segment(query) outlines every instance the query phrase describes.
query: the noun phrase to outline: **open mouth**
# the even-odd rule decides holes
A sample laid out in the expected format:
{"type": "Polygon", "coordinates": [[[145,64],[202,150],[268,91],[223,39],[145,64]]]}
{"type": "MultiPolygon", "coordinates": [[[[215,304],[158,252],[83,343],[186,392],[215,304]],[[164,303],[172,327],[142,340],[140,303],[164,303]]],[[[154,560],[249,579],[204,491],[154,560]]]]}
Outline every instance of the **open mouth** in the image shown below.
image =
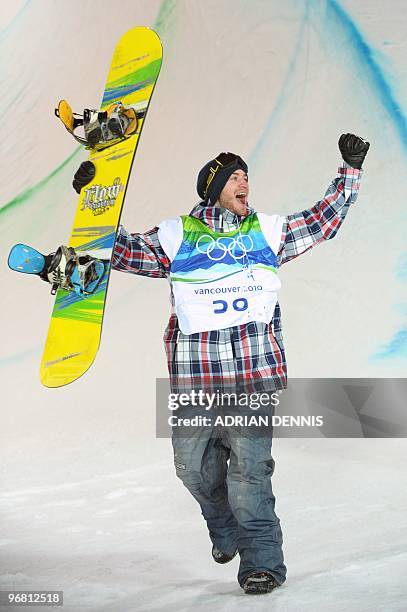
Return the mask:
{"type": "Polygon", "coordinates": [[[246,200],[247,196],[247,192],[241,191],[239,192],[237,192],[235,196],[236,198],[243,202],[244,201],[246,200]]]}

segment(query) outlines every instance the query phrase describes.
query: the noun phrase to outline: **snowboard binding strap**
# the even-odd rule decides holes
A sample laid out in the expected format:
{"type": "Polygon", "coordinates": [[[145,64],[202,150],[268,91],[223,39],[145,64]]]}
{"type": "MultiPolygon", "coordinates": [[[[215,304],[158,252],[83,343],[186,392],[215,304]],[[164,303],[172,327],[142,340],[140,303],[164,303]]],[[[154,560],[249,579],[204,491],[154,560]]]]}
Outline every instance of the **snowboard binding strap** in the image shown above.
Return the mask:
{"type": "Polygon", "coordinates": [[[13,271],[36,275],[52,285],[51,294],[55,294],[59,288],[73,292],[81,296],[93,294],[101,283],[105,273],[107,261],[95,258],[85,253],[77,253],[74,248],[61,245],[56,251],[44,256],[35,249],[27,245],[17,244],[12,249],[9,255],[8,264],[13,271]]]}
{"type": "Polygon", "coordinates": [[[101,150],[114,145],[128,138],[137,132],[138,124],[138,117],[135,109],[131,107],[125,108],[121,102],[111,104],[106,110],[102,111],[91,109],[84,109],[83,115],[74,113],[66,100],[61,100],[55,110],[55,115],[61,120],[65,127],[79,143],[83,145],[88,149],[101,150]],[[84,137],[77,135],[74,130],[83,125],[84,133],[84,137]]]}
{"type": "Polygon", "coordinates": [[[61,245],[54,253],[47,256],[50,258],[40,276],[52,285],[51,294],[55,294],[59,288],[69,291],[73,291],[79,295],[88,295],[94,293],[104,275],[105,267],[103,262],[85,254],[79,254],[71,247],[61,245]]]}

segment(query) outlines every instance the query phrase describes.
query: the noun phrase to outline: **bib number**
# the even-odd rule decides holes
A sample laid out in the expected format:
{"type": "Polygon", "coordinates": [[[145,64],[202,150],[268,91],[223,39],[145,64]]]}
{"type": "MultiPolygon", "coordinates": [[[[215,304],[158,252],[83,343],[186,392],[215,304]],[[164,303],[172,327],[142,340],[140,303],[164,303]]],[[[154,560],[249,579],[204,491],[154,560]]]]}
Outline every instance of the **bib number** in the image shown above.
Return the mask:
{"type": "MultiPolygon", "coordinates": [[[[248,302],[246,298],[238,298],[232,301],[232,306],[235,311],[239,312],[247,310],[248,306],[248,302]]],[[[219,314],[225,313],[228,309],[229,305],[225,300],[214,300],[213,305],[215,306],[214,313],[219,314]]]]}

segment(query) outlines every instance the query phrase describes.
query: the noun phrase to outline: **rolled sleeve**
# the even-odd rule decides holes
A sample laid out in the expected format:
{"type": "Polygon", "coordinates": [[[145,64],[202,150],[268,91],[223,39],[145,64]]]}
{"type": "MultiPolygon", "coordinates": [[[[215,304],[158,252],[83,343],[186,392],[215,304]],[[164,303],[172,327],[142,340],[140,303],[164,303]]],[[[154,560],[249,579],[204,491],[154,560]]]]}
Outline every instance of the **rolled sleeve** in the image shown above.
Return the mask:
{"type": "Polygon", "coordinates": [[[304,253],[323,241],[332,239],[337,233],[345,218],[351,204],[356,201],[360,185],[360,179],[363,171],[353,168],[344,162],[343,166],[338,168],[338,174],[328,187],[323,199],[319,201],[311,208],[285,217],[282,229],[282,234],[278,259],[279,265],[286,263],[304,253]]]}
{"type": "Polygon", "coordinates": [[[170,261],[161,246],[157,234],[158,226],[144,233],[129,233],[121,226],[117,236],[113,253],[112,266],[115,270],[147,276],[155,278],[163,278],[167,277],[170,267],[170,261]]]}

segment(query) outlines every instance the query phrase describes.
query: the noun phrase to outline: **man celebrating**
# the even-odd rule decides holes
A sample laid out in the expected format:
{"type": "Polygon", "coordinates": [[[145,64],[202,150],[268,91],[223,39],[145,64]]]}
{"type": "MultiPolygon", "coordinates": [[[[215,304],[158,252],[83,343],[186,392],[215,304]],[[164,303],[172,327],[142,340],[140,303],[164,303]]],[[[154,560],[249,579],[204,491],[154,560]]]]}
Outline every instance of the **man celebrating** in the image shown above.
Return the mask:
{"type": "MultiPolygon", "coordinates": [[[[286,388],[287,373],[277,292],[281,285],[277,272],[280,267],[318,244],[335,236],[358,192],[362,165],[370,144],[353,134],[343,134],[338,143],[344,163],[322,199],[311,208],[285,217],[257,212],[249,205],[248,167],[242,158],[231,153],[221,153],[202,168],[198,175],[197,190],[201,200],[188,215],[165,221],[146,233],[129,234],[121,227],[114,250],[113,267],[118,270],[170,280],[173,309],[165,334],[165,343],[172,391],[238,389],[247,393],[286,388]]],[[[210,427],[195,427],[183,436],[173,434],[176,473],[200,505],[213,546],[211,555],[217,563],[227,563],[239,552],[240,560],[238,582],[247,594],[267,593],[283,583],[286,577],[280,523],[274,509],[275,500],[271,485],[274,463],[271,454],[272,433],[263,437],[253,436],[243,428],[233,433],[227,426],[212,432],[210,427]]]]}

